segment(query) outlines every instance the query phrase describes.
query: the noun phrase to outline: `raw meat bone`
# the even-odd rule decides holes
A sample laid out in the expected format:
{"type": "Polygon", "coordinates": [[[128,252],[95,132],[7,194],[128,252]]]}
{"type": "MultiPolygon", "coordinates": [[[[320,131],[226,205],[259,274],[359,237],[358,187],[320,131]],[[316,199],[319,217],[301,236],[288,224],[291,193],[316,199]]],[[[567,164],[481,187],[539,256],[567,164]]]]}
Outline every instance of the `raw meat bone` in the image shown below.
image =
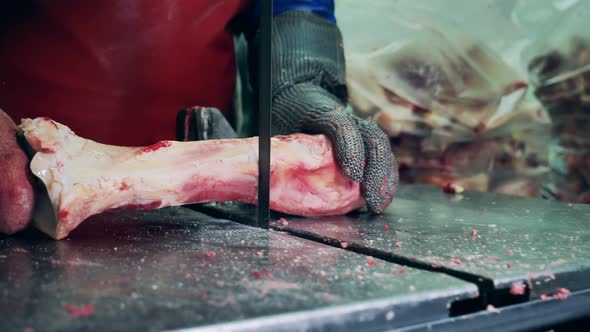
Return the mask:
{"type": "MultiPolygon", "coordinates": [[[[34,223],[37,228],[56,239],[63,239],[84,220],[91,216],[105,211],[121,209],[151,209],[197,203],[234,201],[252,204],[257,203],[257,166],[258,138],[187,142],[163,141],[147,147],[122,147],[102,144],[79,137],[67,127],[48,118],[23,119],[19,129],[34,153],[31,162],[31,170],[43,183],[47,191],[53,216],[36,213],[34,223]]],[[[319,216],[344,214],[361,207],[365,204],[360,192],[360,185],[344,176],[337,166],[330,141],[324,135],[313,135],[296,134],[288,136],[272,137],[271,189],[270,208],[276,211],[303,216],[319,216]]]]}

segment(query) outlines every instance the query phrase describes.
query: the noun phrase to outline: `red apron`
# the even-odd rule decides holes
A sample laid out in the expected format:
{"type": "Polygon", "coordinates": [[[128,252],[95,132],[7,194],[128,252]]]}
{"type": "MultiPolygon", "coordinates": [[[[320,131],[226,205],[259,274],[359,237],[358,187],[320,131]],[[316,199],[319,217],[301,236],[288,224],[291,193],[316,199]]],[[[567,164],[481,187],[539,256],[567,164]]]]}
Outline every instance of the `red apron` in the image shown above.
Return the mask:
{"type": "Polygon", "coordinates": [[[19,18],[0,34],[0,107],[18,123],[22,117],[48,116],[68,126],[79,135],[102,143],[122,145],[148,145],[160,140],[175,139],[175,114],[182,108],[198,105],[216,107],[226,113],[230,110],[235,80],[235,60],[232,35],[227,24],[247,5],[245,0],[84,0],[33,0],[34,5],[30,13],[19,18]]]}

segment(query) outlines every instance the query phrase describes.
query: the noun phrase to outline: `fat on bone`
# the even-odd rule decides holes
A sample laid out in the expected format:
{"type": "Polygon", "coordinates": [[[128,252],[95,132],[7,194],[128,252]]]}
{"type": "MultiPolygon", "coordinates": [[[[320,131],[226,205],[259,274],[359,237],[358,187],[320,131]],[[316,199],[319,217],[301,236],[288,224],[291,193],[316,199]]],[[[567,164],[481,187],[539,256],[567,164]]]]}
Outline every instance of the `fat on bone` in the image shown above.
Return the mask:
{"type": "MultiPolygon", "coordinates": [[[[92,215],[119,209],[134,209],[145,210],[196,203],[233,201],[251,204],[257,203],[258,138],[215,140],[190,142],[163,141],[147,147],[125,147],[101,144],[78,136],[66,126],[48,118],[23,119],[19,129],[35,153],[30,166],[32,173],[40,179],[47,189],[57,222],[54,226],[42,220],[34,220],[35,226],[55,239],[63,239],[82,222],[92,215]]],[[[270,208],[276,211],[300,216],[317,216],[340,215],[360,208],[366,204],[360,193],[360,185],[343,175],[337,165],[332,146],[327,137],[320,135],[296,134],[272,137],[271,186],[270,208]]]]}

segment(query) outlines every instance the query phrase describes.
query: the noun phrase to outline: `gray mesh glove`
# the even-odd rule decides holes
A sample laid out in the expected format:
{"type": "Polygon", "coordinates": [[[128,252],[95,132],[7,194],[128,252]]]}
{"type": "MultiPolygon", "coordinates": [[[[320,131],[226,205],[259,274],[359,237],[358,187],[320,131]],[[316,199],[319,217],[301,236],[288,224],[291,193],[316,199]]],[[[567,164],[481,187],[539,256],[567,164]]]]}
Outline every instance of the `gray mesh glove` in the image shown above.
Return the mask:
{"type": "Polygon", "coordinates": [[[361,183],[362,193],[371,212],[381,213],[392,200],[398,186],[398,171],[388,138],[376,125],[356,117],[344,110],[348,97],[345,80],[345,64],[341,33],[337,26],[313,13],[304,11],[290,11],[275,17],[272,46],[273,90],[272,135],[290,134],[299,132],[311,134],[325,134],[333,143],[337,161],[344,174],[353,180],[361,183]]]}

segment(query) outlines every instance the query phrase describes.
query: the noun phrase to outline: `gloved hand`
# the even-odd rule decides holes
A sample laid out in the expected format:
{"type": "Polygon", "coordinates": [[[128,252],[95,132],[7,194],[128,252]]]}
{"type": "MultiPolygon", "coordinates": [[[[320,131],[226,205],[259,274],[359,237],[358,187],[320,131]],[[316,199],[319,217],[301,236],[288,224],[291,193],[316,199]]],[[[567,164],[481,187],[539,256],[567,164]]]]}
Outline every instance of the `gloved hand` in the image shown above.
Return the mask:
{"type": "Polygon", "coordinates": [[[0,233],[12,234],[25,228],[31,219],[34,205],[34,192],[32,184],[32,176],[28,167],[30,161],[17,143],[16,126],[9,116],[0,109],[0,169],[3,173],[0,182],[0,233]]]}
{"type": "Polygon", "coordinates": [[[371,212],[381,213],[392,200],[398,186],[398,170],[388,137],[373,123],[361,119],[344,110],[348,99],[345,77],[345,61],[341,35],[337,25],[313,13],[304,11],[289,11],[275,17],[272,45],[272,68],[273,72],[272,93],[272,135],[290,134],[298,132],[313,134],[324,134],[329,137],[335,149],[336,159],[344,174],[353,180],[361,183],[362,193],[371,212]]]}

